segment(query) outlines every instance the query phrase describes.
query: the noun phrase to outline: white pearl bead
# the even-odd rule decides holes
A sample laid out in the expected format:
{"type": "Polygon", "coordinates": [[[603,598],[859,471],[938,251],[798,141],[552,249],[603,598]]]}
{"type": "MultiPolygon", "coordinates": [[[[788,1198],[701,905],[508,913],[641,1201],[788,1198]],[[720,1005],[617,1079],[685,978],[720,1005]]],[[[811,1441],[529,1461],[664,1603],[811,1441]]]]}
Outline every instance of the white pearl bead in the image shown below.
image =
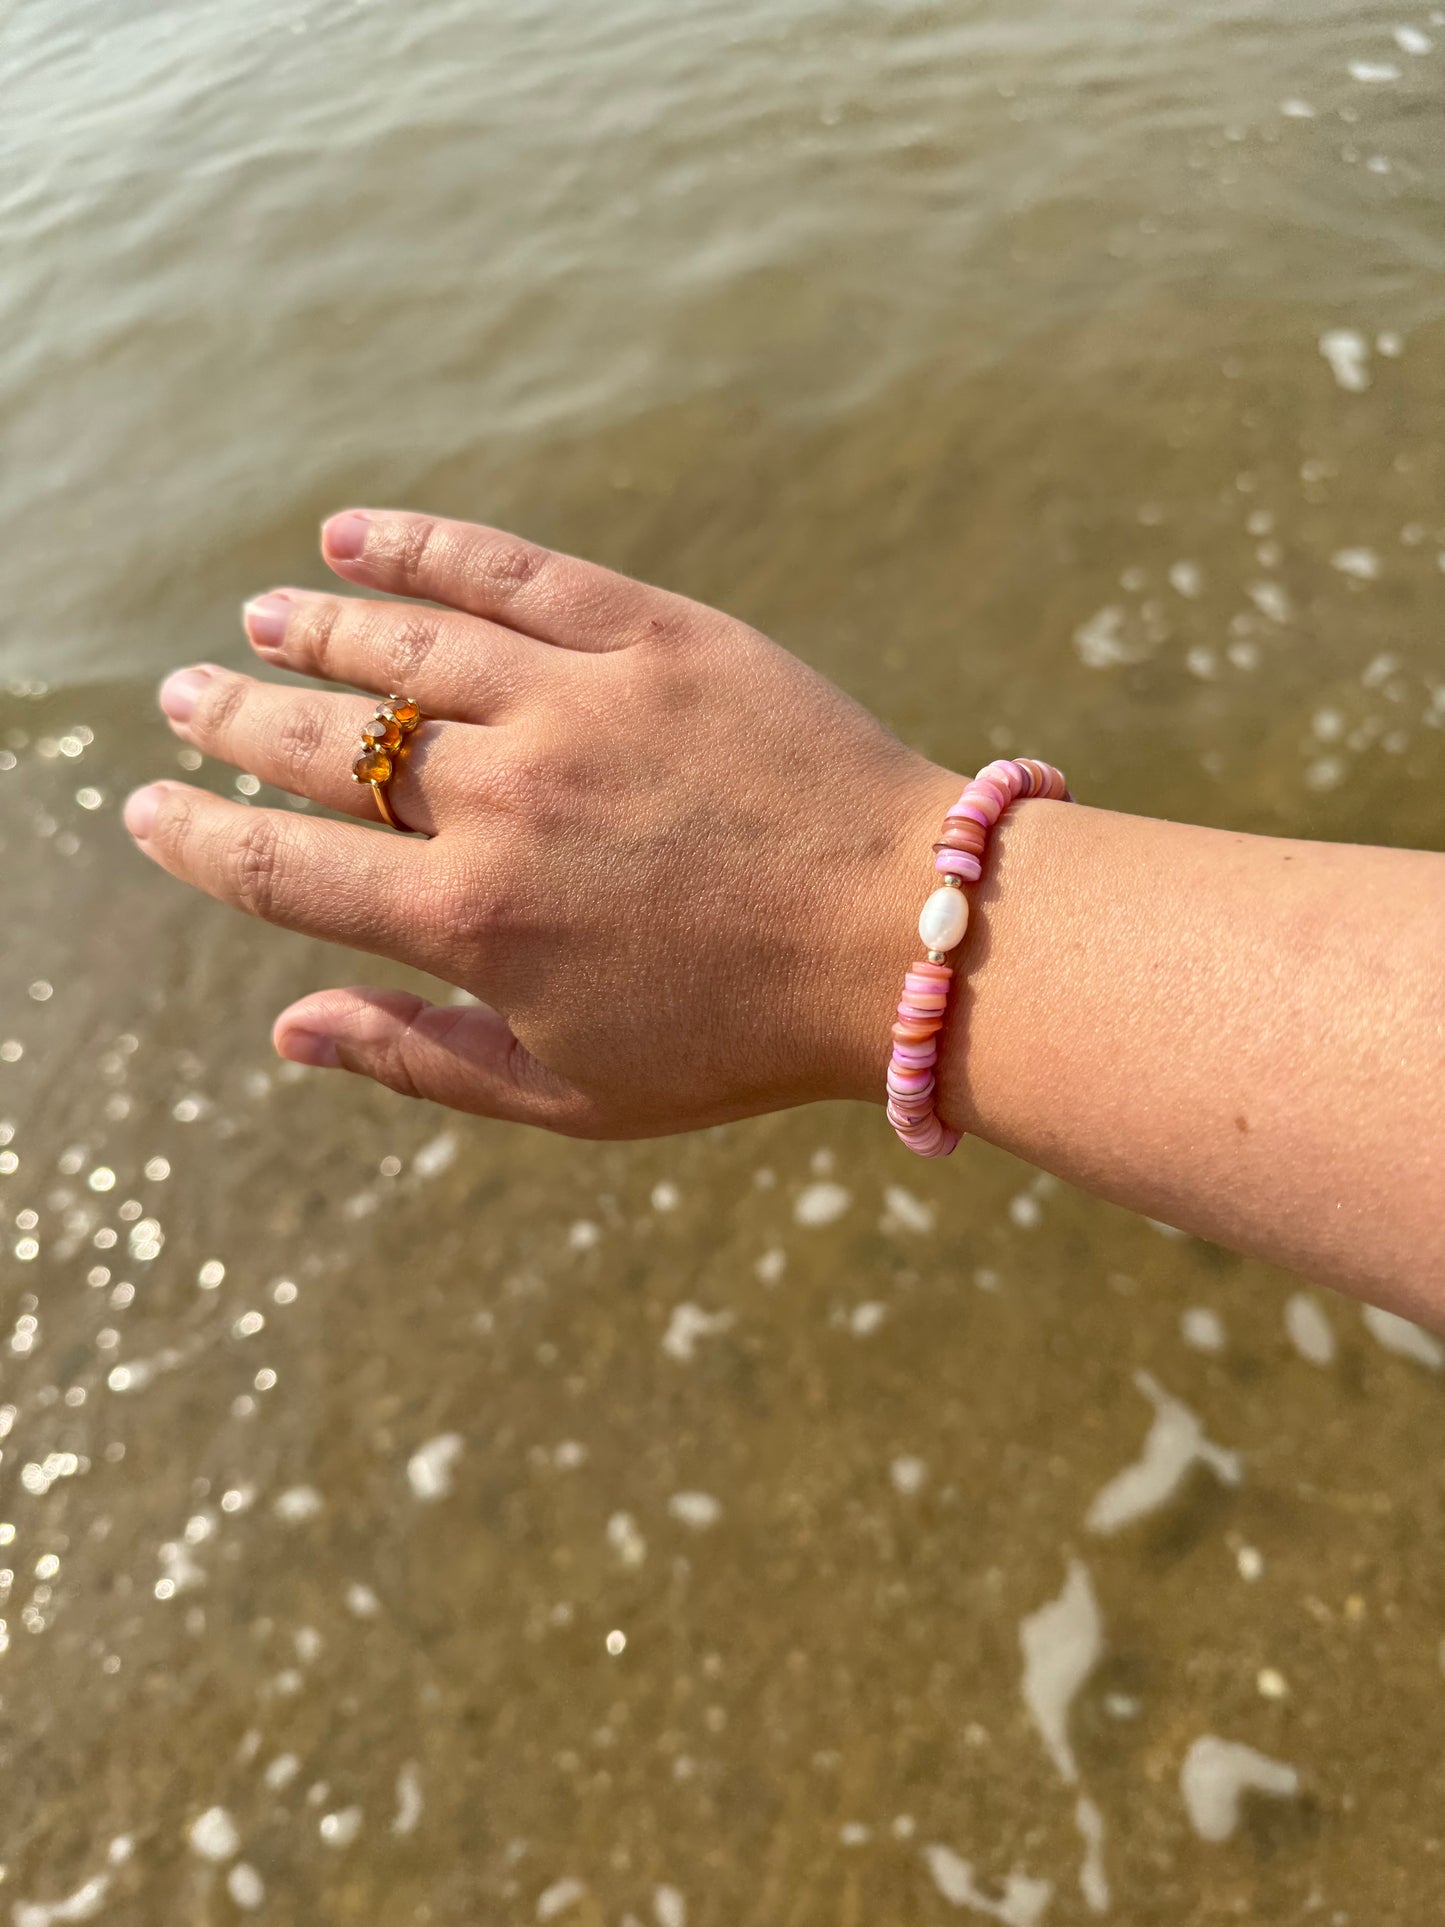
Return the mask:
{"type": "Polygon", "coordinates": [[[964,936],[968,921],[968,902],[961,892],[941,886],[928,897],[920,915],[918,927],[919,935],[926,947],[932,950],[947,951],[957,946],[964,936]]]}

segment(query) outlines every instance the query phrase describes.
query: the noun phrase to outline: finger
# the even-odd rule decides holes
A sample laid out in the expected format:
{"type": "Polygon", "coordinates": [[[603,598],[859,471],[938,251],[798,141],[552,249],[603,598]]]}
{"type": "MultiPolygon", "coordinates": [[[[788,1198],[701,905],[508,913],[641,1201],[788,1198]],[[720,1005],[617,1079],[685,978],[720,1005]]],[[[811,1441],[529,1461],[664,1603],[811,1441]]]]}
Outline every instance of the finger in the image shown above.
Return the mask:
{"type": "Polygon", "coordinates": [[[429,845],[347,824],[241,805],[184,785],[162,782],[134,793],[125,804],[124,821],[141,850],[174,876],[247,913],[286,928],[437,971],[454,967],[444,919],[434,914],[438,874],[429,845]]]}
{"type": "Polygon", "coordinates": [[[404,1095],[429,1099],[461,1111],[585,1135],[592,1109],[581,1093],[541,1065],[516,1039],[502,1016],[485,1006],[440,1007],[403,991],[357,988],[313,994],[287,1009],[277,1021],[272,1038],[281,1057],[320,1068],[339,1068],[369,1077],[404,1095]]]}
{"type": "Polygon", "coordinates": [[[587,652],[606,652],[665,635],[691,632],[707,614],[698,603],[484,526],[403,512],[351,510],[330,519],[322,530],[322,550],[327,563],[343,577],[387,592],[433,600],[503,624],[550,643],[587,652]]]}
{"type": "Polygon", "coordinates": [[[402,691],[414,697],[427,712],[483,724],[502,721],[532,695],[551,657],[535,640],[499,625],[448,610],[322,594],[287,588],[270,592],[244,605],[243,620],[251,645],[267,661],[290,670],[386,694],[402,691]]]}
{"type": "MultiPolygon", "coordinates": [[[[271,784],[375,823],[379,811],[370,784],[355,780],[352,766],[362,750],[361,730],[377,707],[365,699],[263,683],[210,664],[174,672],[161,687],[159,703],[178,735],[206,753],[245,770],[271,784]]],[[[466,724],[429,722],[411,736],[405,753],[396,759],[388,793],[402,822],[414,830],[434,835],[445,820],[455,823],[464,812],[464,799],[476,782],[475,760],[483,738],[466,724]]]]}

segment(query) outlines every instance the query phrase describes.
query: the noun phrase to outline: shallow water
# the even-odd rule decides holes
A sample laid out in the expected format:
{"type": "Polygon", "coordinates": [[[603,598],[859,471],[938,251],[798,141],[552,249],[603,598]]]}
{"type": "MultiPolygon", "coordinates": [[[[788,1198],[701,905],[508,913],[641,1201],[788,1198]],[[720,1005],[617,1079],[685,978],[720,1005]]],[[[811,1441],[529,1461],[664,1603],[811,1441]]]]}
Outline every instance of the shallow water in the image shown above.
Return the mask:
{"type": "Polygon", "coordinates": [[[770,629],[951,765],[1013,747],[1057,759],[1090,801],[1269,831],[1439,845],[1445,758],[1442,13],[1368,6],[813,4],[298,4],[37,0],[0,21],[0,852],[7,910],[0,953],[0,1915],[16,1922],[563,1922],[565,1927],[874,1927],[874,1923],[1422,1922],[1442,1906],[1440,1346],[1318,1291],[1079,1196],[976,1144],[941,1171],[909,1162],[872,1115],[829,1109],[652,1146],[574,1146],[474,1123],[277,1066],[266,1038],[277,1005],[355,964],[193,900],[129,851],[115,817],[128,785],[178,765],[150,691],[170,663],[243,657],[234,605],[272,581],[315,580],[314,523],[347,500],[393,501],[498,520],[718,602],[770,629]]]}

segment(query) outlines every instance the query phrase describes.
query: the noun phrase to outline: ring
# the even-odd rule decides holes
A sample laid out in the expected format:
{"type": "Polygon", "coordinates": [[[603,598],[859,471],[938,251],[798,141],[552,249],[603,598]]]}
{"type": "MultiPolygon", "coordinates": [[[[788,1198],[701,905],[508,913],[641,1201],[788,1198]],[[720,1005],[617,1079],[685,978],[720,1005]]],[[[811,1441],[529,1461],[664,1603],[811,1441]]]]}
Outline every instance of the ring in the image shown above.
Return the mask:
{"type": "Polygon", "coordinates": [[[363,728],[361,752],[352,765],[353,781],[370,785],[383,820],[393,829],[404,834],[413,834],[397,815],[386,790],[410,747],[410,740],[423,722],[422,710],[414,699],[394,694],[378,705],[375,715],[363,728]]]}

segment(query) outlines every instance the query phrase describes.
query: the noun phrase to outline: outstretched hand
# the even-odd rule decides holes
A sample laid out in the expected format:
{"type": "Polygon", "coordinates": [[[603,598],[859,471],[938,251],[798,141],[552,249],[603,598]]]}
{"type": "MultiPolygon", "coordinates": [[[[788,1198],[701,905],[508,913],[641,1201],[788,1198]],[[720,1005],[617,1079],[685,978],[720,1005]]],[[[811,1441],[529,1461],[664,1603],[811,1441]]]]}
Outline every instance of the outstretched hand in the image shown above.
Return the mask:
{"type": "Polygon", "coordinates": [[[426,718],[390,789],[399,816],[428,839],[378,828],[374,795],[350,773],[373,702],[348,694],[276,685],[208,665],[175,672],[159,698],[173,729],[195,747],[363,824],[247,806],[168,780],[132,795],[124,817],[141,849],[177,877],[267,921],[412,964],[477,996],[481,1005],[439,1006],[407,993],[361,988],[316,992],[281,1013],[275,1047],[294,1062],[349,1070],[457,1108],[597,1138],[663,1134],[826,1097],[881,1098],[896,977],[909,956],[936,823],[959,780],[909,751],[838,689],[749,626],[687,599],[487,528],[405,513],[351,511],[325,525],[322,554],[338,576],[407,603],[280,589],[246,605],[246,632],[263,661],[355,689],[414,696],[426,718]]]}

